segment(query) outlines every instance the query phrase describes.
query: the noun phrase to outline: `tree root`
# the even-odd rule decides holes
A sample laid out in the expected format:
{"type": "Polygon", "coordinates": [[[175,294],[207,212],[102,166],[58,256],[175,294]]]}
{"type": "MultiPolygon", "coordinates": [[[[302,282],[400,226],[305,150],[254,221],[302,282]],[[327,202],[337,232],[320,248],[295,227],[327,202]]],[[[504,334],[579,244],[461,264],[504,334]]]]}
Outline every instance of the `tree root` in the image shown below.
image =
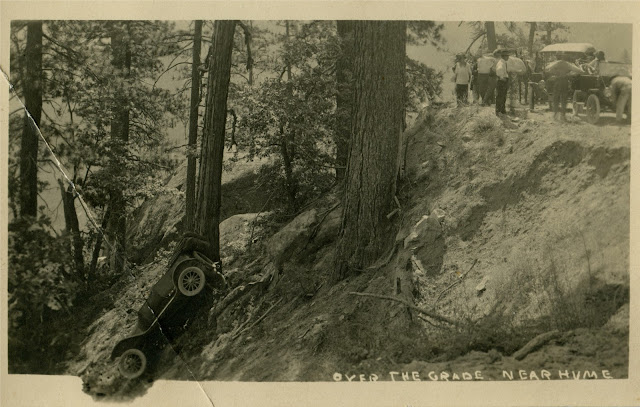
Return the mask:
{"type": "Polygon", "coordinates": [[[363,296],[381,299],[398,302],[413,310],[417,312],[425,315],[433,319],[438,321],[445,322],[452,325],[459,326],[460,323],[438,314],[437,313],[420,308],[408,303],[404,300],[389,296],[368,293],[354,292],[349,292],[350,295],[363,296]]]}

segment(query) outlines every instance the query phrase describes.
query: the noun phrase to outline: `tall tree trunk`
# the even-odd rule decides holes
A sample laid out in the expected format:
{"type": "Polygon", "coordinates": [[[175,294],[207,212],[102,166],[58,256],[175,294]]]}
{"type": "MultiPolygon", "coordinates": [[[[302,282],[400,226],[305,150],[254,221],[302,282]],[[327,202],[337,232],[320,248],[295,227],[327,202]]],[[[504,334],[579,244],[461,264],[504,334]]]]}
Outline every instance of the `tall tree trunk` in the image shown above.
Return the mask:
{"type": "Polygon", "coordinates": [[[193,52],[192,57],[192,75],[189,124],[189,131],[188,140],[189,150],[187,164],[186,191],[186,221],[185,230],[192,230],[194,227],[195,205],[196,167],[196,158],[195,154],[197,141],[198,119],[198,110],[200,99],[200,74],[199,70],[201,46],[202,26],[202,20],[195,20],[193,52]]]}
{"type": "Polygon", "coordinates": [[[97,236],[95,245],[93,250],[92,257],[89,270],[87,274],[87,282],[90,288],[96,277],[97,264],[99,256],[101,250],[104,237],[104,231],[107,227],[109,222],[110,216],[110,209],[108,208],[105,212],[101,226],[101,227],[97,232],[97,236]]]}
{"type": "Polygon", "coordinates": [[[221,181],[227,108],[227,98],[230,79],[231,59],[235,26],[236,22],[231,20],[217,20],[214,24],[214,31],[212,37],[212,57],[209,68],[205,117],[198,186],[198,198],[196,204],[196,225],[199,233],[206,236],[211,246],[211,250],[207,255],[214,261],[220,261],[219,244],[219,230],[221,195],[221,181]]]}
{"type": "Polygon", "coordinates": [[[485,29],[487,37],[487,43],[489,50],[489,52],[493,52],[497,47],[495,30],[495,26],[493,21],[489,21],[485,22],[485,29]]]}
{"type": "MultiPolygon", "coordinates": [[[[283,160],[283,165],[285,173],[285,190],[288,197],[289,211],[294,214],[297,209],[297,204],[296,197],[298,188],[298,184],[293,171],[295,156],[295,137],[290,128],[285,134],[285,124],[280,124],[281,155],[283,160]]],[[[293,90],[291,82],[292,78],[292,67],[289,57],[287,56],[286,64],[287,80],[287,90],[292,98],[293,90]]],[[[290,38],[290,23],[287,19],[285,22],[285,33],[287,44],[290,38]]]]}
{"type": "MultiPolygon", "coordinates": [[[[111,122],[111,141],[117,157],[123,157],[129,137],[129,114],[128,101],[126,95],[127,90],[126,81],[130,75],[131,63],[131,53],[129,39],[129,22],[114,22],[111,30],[112,63],[121,82],[115,91],[113,114],[111,122]]],[[[122,191],[123,185],[116,185],[110,192],[110,201],[111,215],[109,231],[115,236],[115,253],[112,253],[111,266],[113,272],[118,273],[124,269],[126,257],[126,203],[122,191]]],[[[117,158],[112,164],[113,174],[117,177],[125,178],[124,167],[117,158]]]]}
{"type": "Polygon", "coordinates": [[[537,28],[537,23],[535,22],[530,22],[530,27],[528,41],[528,46],[529,58],[533,58],[533,49],[535,37],[535,33],[537,28]]]}
{"type": "Polygon", "coordinates": [[[37,217],[37,198],[38,194],[37,175],[38,131],[36,126],[40,126],[42,107],[43,82],[42,59],[42,20],[27,23],[27,40],[24,58],[25,71],[24,86],[24,95],[26,110],[23,127],[20,155],[20,215],[37,217]]]}
{"type": "Polygon", "coordinates": [[[353,68],[352,64],[354,56],[354,45],[353,30],[354,22],[349,20],[337,20],[337,33],[340,38],[342,49],[336,65],[336,80],[337,84],[336,107],[337,118],[336,123],[336,134],[335,138],[336,148],[336,180],[341,181],[344,179],[348,157],[349,142],[350,138],[353,90],[353,68]]]}
{"type": "Polygon", "coordinates": [[[399,21],[356,21],[354,25],[355,60],[354,65],[354,103],[349,160],[346,174],[343,204],[343,214],[336,260],[335,277],[340,280],[351,271],[361,270],[381,255],[393,242],[390,222],[386,216],[392,210],[396,188],[399,147],[403,123],[403,107],[405,82],[406,38],[406,23],[399,21]]]}
{"type": "Polygon", "coordinates": [[[61,190],[64,216],[65,220],[65,229],[71,238],[73,259],[74,259],[76,274],[78,277],[86,282],[84,259],[83,254],[84,246],[84,242],[80,233],[79,223],[75,206],[74,188],[70,186],[66,189],[63,181],[59,179],[57,180],[61,190]]]}
{"type": "MultiPolygon", "coordinates": [[[[249,80],[248,82],[249,86],[252,86],[254,82],[254,76],[253,61],[251,61],[251,63],[249,67],[249,80]]],[[[253,33],[253,21],[249,21],[250,32],[253,33]]]]}

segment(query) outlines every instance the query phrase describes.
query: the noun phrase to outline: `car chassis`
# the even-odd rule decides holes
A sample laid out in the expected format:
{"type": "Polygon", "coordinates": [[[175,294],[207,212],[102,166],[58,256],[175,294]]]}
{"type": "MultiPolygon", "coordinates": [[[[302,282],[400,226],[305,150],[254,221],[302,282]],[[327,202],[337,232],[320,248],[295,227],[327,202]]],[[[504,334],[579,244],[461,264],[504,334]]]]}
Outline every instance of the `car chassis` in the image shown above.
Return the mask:
{"type": "Polygon", "coordinates": [[[161,343],[170,340],[174,331],[182,329],[188,324],[191,314],[183,311],[191,306],[201,306],[206,293],[205,287],[210,286],[213,290],[226,288],[226,281],[220,271],[220,264],[213,262],[201,252],[196,250],[175,256],[167,271],[152,288],[148,297],[138,312],[138,320],[132,335],[118,342],[111,353],[111,360],[119,358],[118,367],[121,373],[125,378],[132,379],[138,378],[146,371],[148,358],[153,351],[159,348],[161,343]]]}

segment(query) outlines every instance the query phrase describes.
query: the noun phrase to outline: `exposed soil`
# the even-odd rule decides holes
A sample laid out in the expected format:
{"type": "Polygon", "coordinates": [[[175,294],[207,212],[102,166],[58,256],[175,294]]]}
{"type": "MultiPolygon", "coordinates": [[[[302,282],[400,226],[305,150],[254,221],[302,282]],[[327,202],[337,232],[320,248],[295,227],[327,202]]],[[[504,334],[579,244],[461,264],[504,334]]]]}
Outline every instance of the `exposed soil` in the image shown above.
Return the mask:
{"type": "Polygon", "coordinates": [[[623,378],[628,376],[629,233],[630,127],[613,125],[606,116],[599,127],[574,119],[567,123],[554,123],[550,113],[541,111],[514,119],[497,119],[490,108],[470,107],[445,108],[430,115],[431,125],[408,140],[407,174],[397,194],[402,210],[396,216],[399,248],[382,254],[375,266],[334,285],[329,280],[340,217],[337,194],[331,194],[313,204],[314,214],[302,213],[311,220],[296,244],[283,248],[276,262],[269,243],[270,228],[248,226],[240,233],[236,228],[224,247],[234,251],[224,269],[233,287],[246,286],[245,293],[218,315],[200,312],[184,335],[160,354],[155,369],[141,380],[123,380],[107,357],[116,341],[126,336],[135,322],[135,312],[164,268],[168,252],[160,251],[134,275],[111,291],[115,305],[89,326],[78,356],[67,364],[67,374],[82,375],[87,393],[114,398],[143,394],[153,379],[271,381],[344,381],[356,375],[381,380],[403,380],[402,371],[429,381],[432,377],[463,380],[479,371],[484,380],[510,380],[509,371],[517,379],[544,378],[547,370],[550,379],[571,378],[577,373],[588,378],[623,378]],[[441,322],[385,299],[354,296],[351,291],[391,296],[395,287],[390,276],[405,265],[399,258],[413,255],[408,267],[413,285],[412,296],[417,307],[459,322],[455,325],[441,322]],[[442,231],[427,245],[411,253],[402,248],[402,241],[424,215],[442,214],[442,231]],[[513,355],[533,338],[551,331],[550,339],[517,361],[513,355]]]}

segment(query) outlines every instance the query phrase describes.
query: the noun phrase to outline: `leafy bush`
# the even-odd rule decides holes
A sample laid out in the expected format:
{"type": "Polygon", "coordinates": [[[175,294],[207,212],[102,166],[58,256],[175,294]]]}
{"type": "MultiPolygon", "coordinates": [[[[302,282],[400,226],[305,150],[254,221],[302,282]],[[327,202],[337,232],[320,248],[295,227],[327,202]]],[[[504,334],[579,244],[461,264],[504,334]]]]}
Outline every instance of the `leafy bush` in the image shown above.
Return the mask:
{"type": "MultiPolygon", "coordinates": [[[[75,276],[71,270],[73,262],[68,251],[67,240],[52,233],[49,219],[42,217],[38,219],[21,218],[9,224],[8,245],[9,260],[8,275],[8,329],[10,361],[12,366],[20,365],[31,359],[36,364],[45,364],[39,357],[41,352],[52,354],[48,347],[52,344],[52,333],[44,327],[53,322],[56,316],[69,314],[69,310],[72,306],[80,286],[81,276],[75,276]]],[[[41,372],[36,370],[29,369],[30,373],[41,372]]]]}

